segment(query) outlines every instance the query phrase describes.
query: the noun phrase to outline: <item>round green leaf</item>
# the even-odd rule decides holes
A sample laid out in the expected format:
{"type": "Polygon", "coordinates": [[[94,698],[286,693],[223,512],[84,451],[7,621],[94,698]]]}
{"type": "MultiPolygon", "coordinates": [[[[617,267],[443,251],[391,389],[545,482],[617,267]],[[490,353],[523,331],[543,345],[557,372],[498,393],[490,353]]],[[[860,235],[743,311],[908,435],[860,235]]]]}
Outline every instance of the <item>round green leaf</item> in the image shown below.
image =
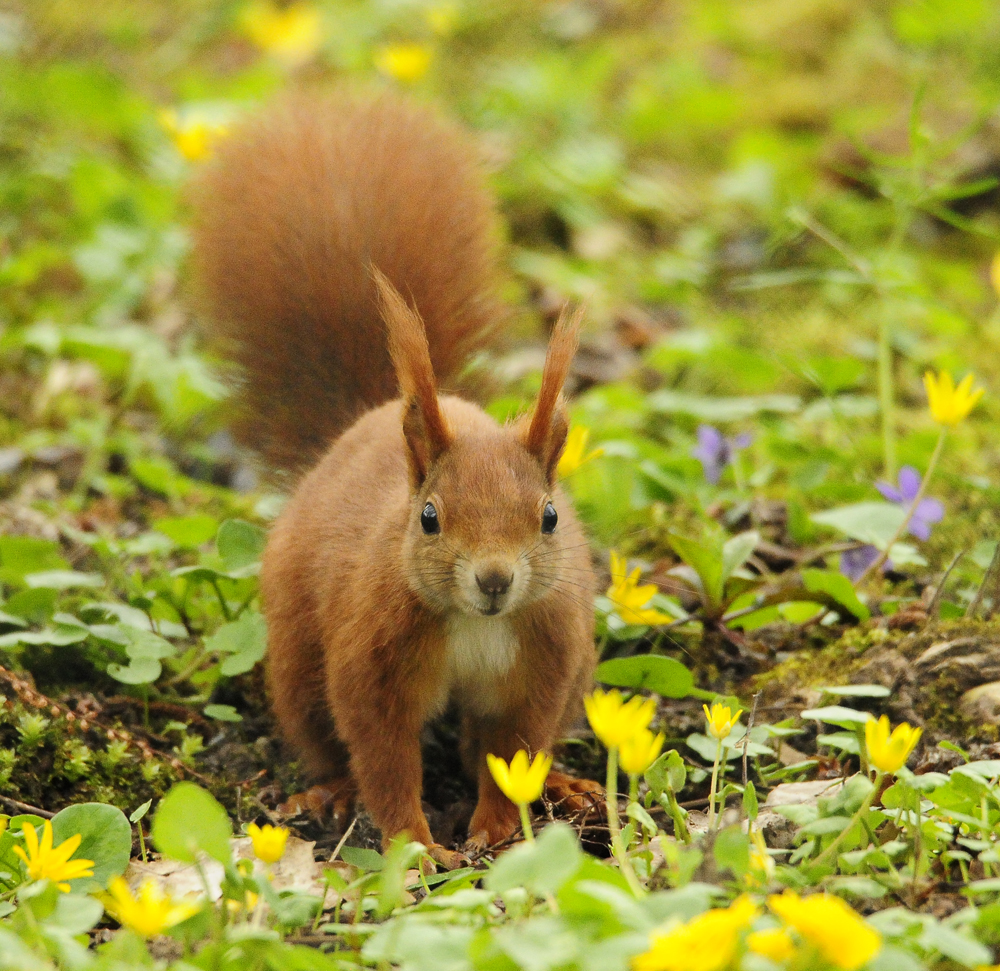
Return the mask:
{"type": "Polygon", "coordinates": [[[634,657],[613,659],[602,663],[597,667],[595,678],[605,684],[626,688],[651,690],[664,697],[681,698],[689,694],[694,685],[693,675],[682,663],[671,658],[655,655],[639,655],[634,657]]]}
{"type": "Polygon", "coordinates": [[[194,863],[200,851],[224,864],[231,859],[230,842],[232,832],[230,820],[225,810],[210,793],[190,782],[181,782],[174,786],[160,802],[152,822],[152,839],[157,849],[164,855],[180,862],[194,863]]]}
{"type": "Polygon", "coordinates": [[[84,892],[94,889],[104,889],[112,878],[123,874],[129,863],[132,843],[131,827],[125,815],[116,807],[99,803],[84,803],[70,806],[56,814],[52,821],[54,846],[77,834],[82,836],[80,845],[70,859],[93,859],[93,876],[69,881],[73,891],[84,892]]]}

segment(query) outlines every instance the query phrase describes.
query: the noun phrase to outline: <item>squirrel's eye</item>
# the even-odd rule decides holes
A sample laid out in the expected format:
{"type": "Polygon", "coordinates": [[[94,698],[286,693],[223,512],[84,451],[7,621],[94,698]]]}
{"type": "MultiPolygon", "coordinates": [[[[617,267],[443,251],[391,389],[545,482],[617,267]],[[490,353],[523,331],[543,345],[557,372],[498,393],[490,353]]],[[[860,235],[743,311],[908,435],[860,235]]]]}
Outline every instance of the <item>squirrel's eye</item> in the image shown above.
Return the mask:
{"type": "Polygon", "coordinates": [[[543,534],[550,534],[554,532],[558,521],[558,515],[553,505],[550,501],[546,505],[543,511],[541,530],[543,534]]]}
{"type": "Polygon", "coordinates": [[[420,517],[420,521],[423,531],[427,534],[435,534],[440,533],[440,525],[436,509],[432,503],[428,502],[423,509],[420,517]]]}

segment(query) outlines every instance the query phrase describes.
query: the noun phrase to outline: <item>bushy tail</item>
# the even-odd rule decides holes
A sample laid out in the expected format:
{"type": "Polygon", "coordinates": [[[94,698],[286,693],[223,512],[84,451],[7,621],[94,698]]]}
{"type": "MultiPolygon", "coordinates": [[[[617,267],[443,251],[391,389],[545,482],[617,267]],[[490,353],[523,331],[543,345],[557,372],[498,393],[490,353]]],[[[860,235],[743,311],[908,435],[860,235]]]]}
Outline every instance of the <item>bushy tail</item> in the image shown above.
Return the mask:
{"type": "Polygon", "coordinates": [[[494,297],[495,212],[466,137],[424,106],[394,96],[364,97],[340,95],[323,98],[297,95],[247,123],[225,139],[193,189],[195,289],[201,312],[224,357],[233,362],[238,382],[236,432],[275,469],[295,471],[312,464],[329,443],[363,411],[398,395],[371,269],[375,266],[423,317],[435,373],[443,384],[456,374],[472,350],[484,343],[501,315],[494,297]]]}

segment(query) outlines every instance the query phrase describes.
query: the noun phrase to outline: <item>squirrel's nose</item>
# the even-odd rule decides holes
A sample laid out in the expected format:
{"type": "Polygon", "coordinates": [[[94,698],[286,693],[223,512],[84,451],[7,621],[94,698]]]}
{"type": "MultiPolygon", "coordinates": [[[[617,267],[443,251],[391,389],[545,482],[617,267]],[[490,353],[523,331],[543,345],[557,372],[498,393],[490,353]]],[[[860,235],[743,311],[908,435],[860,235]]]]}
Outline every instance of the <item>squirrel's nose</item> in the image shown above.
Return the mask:
{"type": "Polygon", "coordinates": [[[495,597],[503,595],[509,590],[513,580],[513,573],[508,569],[497,566],[492,566],[476,572],[476,581],[479,588],[486,596],[495,597]]]}

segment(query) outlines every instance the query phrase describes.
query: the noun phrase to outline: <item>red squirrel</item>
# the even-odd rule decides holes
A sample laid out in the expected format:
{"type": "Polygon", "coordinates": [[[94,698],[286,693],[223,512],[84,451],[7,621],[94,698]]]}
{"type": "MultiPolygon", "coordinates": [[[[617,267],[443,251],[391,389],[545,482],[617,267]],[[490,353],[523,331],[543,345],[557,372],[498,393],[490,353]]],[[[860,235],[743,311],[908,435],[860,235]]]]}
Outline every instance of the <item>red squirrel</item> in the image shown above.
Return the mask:
{"type": "MultiPolygon", "coordinates": [[[[262,563],[262,597],[269,633],[267,680],[274,715],[308,775],[338,799],[359,797],[387,840],[405,831],[445,867],[460,865],[466,857],[434,842],[422,806],[421,729],[451,703],[461,712],[462,761],[479,786],[465,853],[477,853],[510,837],[518,827],[518,810],[498,789],[486,766],[487,752],[509,760],[518,749],[549,750],[578,714],[595,666],[592,598],[595,584],[586,537],[555,474],[569,426],[561,391],[577,345],[579,316],[562,316],[552,335],[537,401],[530,415],[501,426],[472,402],[438,393],[503,319],[493,290],[495,210],[465,136],[426,107],[395,96],[296,96],[244,124],[222,142],[195,186],[193,268],[203,316],[238,371],[238,433],[273,469],[303,473],[271,531],[262,563]]],[[[580,806],[599,787],[552,771],[547,782],[551,794],[580,806]]]]}

